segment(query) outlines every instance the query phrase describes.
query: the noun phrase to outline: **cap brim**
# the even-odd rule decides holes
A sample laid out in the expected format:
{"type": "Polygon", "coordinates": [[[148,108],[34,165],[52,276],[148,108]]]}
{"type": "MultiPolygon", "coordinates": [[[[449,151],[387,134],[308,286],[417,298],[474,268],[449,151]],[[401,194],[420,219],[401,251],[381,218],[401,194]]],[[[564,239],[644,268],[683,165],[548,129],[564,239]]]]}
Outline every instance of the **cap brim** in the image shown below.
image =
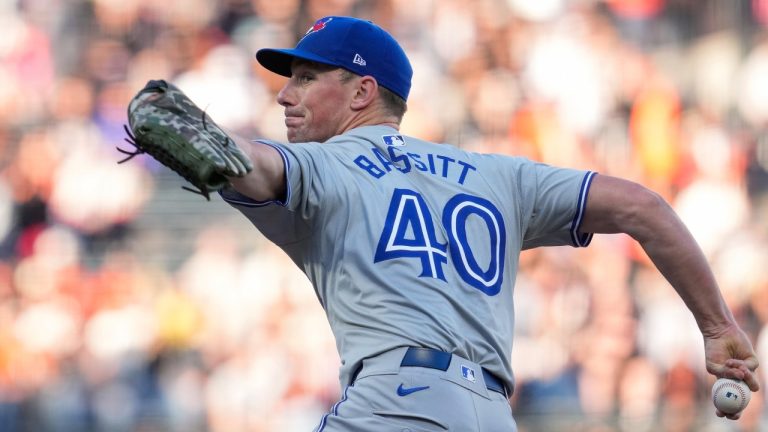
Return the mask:
{"type": "Polygon", "coordinates": [[[269,70],[280,75],[288,77],[292,76],[291,69],[292,61],[297,58],[334,66],[338,66],[329,60],[309,52],[297,49],[276,49],[266,48],[257,51],[256,56],[257,61],[264,67],[269,70]]]}

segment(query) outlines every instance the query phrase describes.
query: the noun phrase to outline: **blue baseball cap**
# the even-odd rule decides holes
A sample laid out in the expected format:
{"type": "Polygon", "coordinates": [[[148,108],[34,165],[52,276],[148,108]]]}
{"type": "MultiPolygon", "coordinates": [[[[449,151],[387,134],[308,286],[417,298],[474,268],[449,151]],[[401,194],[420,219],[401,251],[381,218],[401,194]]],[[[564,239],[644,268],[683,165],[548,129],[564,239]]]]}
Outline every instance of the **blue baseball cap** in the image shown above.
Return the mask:
{"type": "Polygon", "coordinates": [[[375,78],[379,84],[406,100],[410,90],[413,71],[405,52],[393,37],[384,30],[370,21],[349,17],[329,16],[317,20],[293,49],[260,49],[256,54],[257,61],[267,69],[280,75],[290,77],[292,61],[297,58],[342,68],[361,76],[369,75],[375,78]]]}

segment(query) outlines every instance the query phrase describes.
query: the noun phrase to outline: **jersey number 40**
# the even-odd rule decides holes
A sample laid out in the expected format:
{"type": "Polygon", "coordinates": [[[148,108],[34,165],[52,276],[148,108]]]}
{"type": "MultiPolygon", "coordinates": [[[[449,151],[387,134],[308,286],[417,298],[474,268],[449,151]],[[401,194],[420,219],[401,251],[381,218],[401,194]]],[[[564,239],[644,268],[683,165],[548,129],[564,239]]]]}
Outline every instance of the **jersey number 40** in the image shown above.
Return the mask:
{"type": "Polygon", "coordinates": [[[466,194],[458,194],[449,199],[442,212],[441,222],[448,239],[448,243],[440,243],[437,239],[432,215],[424,198],[417,192],[406,189],[395,189],[388,211],[384,228],[381,234],[374,258],[374,262],[400,258],[412,258],[421,260],[422,271],[419,277],[431,277],[446,281],[443,266],[448,263],[448,258],[463,281],[486,294],[493,296],[500,291],[503,277],[506,233],[502,216],[498,209],[489,200],[466,194]],[[490,262],[485,270],[479,264],[467,238],[467,221],[472,216],[479,217],[487,227],[490,262]]]}

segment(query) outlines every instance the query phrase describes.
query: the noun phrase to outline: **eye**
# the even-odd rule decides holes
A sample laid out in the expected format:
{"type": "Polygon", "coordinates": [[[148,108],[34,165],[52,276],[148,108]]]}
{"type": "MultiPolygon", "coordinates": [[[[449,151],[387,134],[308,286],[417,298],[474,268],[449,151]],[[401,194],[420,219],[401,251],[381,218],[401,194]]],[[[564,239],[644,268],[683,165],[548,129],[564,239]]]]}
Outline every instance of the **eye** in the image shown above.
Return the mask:
{"type": "Polygon", "coordinates": [[[298,80],[299,84],[305,85],[311,82],[314,78],[314,76],[310,74],[306,73],[303,73],[298,76],[298,80]]]}

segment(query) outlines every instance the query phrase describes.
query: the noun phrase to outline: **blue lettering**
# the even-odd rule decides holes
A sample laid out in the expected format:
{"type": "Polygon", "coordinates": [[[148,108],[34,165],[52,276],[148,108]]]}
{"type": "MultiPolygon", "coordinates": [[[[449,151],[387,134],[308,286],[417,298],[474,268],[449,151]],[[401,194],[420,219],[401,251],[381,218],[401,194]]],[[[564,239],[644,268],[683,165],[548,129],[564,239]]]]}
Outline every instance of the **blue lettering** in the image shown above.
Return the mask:
{"type": "Polygon", "coordinates": [[[385,172],[373,162],[364,156],[361,155],[354,159],[355,164],[367,172],[372,176],[377,179],[382,177],[387,172],[385,172]]]}
{"type": "Polygon", "coordinates": [[[432,154],[427,154],[429,165],[429,170],[432,174],[436,174],[435,168],[434,157],[432,154]]]}
{"type": "Polygon", "coordinates": [[[462,171],[459,178],[459,184],[463,184],[470,169],[474,171],[476,171],[475,167],[462,161],[458,161],[458,162],[462,167],[462,171]]]}
{"type": "Polygon", "coordinates": [[[427,171],[427,166],[421,160],[421,155],[414,153],[407,153],[409,157],[410,156],[414,163],[414,165],[418,170],[423,171],[427,171]]]}
{"type": "Polygon", "coordinates": [[[397,169],[403,173],[408,173],[411,169],[411,165],[407,155],[403,154],[399,155],[395,153],[396,148],[391,146],[387,148],[390,158],[395,165],[397,169]],[[404,166],[402,168],[397,165],[398,162],[402,162],[404,166]]]}
{"type": "Polygon", "coordinates": [[[454,159],[444,155],[428,153],[424,155],[412,152],[406,153],[399,148],[389,146],[386,152],[375,147],[370,149],[376,160],[360,154],[354,159],[354,163],[373,177],[378,179],[395,170],[405,174],[415,169],[445,178],[451,178],[463,185],[472,171],[477,171],[476,167],[466,162],[454,159]],[[460,172],[450,168],[452,164],[460,165],[460,172]]]}
{"type": "Polygon", "coordinates": [[[375,147],[371,149],[379,161],[383,165],[387,172],[391,172],[394,165],[394,164],[387,159],[386,155],[383,154],[379,149],[375,147]]]}
{"type": "Polygon", "coordinates": [[[499,293],[502,286],[506,247],[506,231],[503,216],[496,206],[490,201],[483,198],[465,194],[458,194],[449,200],[444,208],[442,218],[443,225],[449,237],[449,250],[451,259],[457,272],[463,281],[492,297],[499,293]],[[467,223],[470,217],[478,217],[486,226],[488,230],[488,242],[490,261],[485,269],[477,260],[470,244],[467,223]]]}
{"type": "Polygon", "coordinates": [[[418,192],[406,189],[395,189],[387,214],[385,223],[379,240],[374,259],[374,263],[399,258],[418,258],[421,262],[422,271],[419,276],[446,280],[442,266],[447,263],[446,245],[439,243],[436,233],[441,232],[435,229],[433,218],[426,202],[418,192]]]}
{"type": "Polygon", "coordinates": [[[442,172],[442,177],[447,178],[448,176],[448,168],[450,164],[450,162],[455,162],[455,160],[446,156],[439,155],[436,157],[442,161],[443,161],[442,172]]]}
{"type": "Polygon", "coordinates": [[[498,295],[503,285],[506,256],[506,230],[502,214],[492,202],[472,195],[458,194],[449,199],[443,208],[442,217],[439,221],[434,221],[430,206],[420,193],[406,189],[395,189],[393,194],[375,253],[374,262],[418,260],[421,270],[417,277],[428,277],[448,281],[443,266],[451,266],[464,282],[488,296],[498,295]],[[471,242],[470,237],[483,239],[483,230],[478,227],[470,233],[469,226],[470,220],[484,224],[487,230],[487,241],[471,242]],[[447,236],[447,243],[440,243],[438,237],[441,232],[447,236]],[[489,262],[479,262],[478,257],[490,257],[489,262]],[[487,251],[477,249],[487,247],[487,251]]]}

